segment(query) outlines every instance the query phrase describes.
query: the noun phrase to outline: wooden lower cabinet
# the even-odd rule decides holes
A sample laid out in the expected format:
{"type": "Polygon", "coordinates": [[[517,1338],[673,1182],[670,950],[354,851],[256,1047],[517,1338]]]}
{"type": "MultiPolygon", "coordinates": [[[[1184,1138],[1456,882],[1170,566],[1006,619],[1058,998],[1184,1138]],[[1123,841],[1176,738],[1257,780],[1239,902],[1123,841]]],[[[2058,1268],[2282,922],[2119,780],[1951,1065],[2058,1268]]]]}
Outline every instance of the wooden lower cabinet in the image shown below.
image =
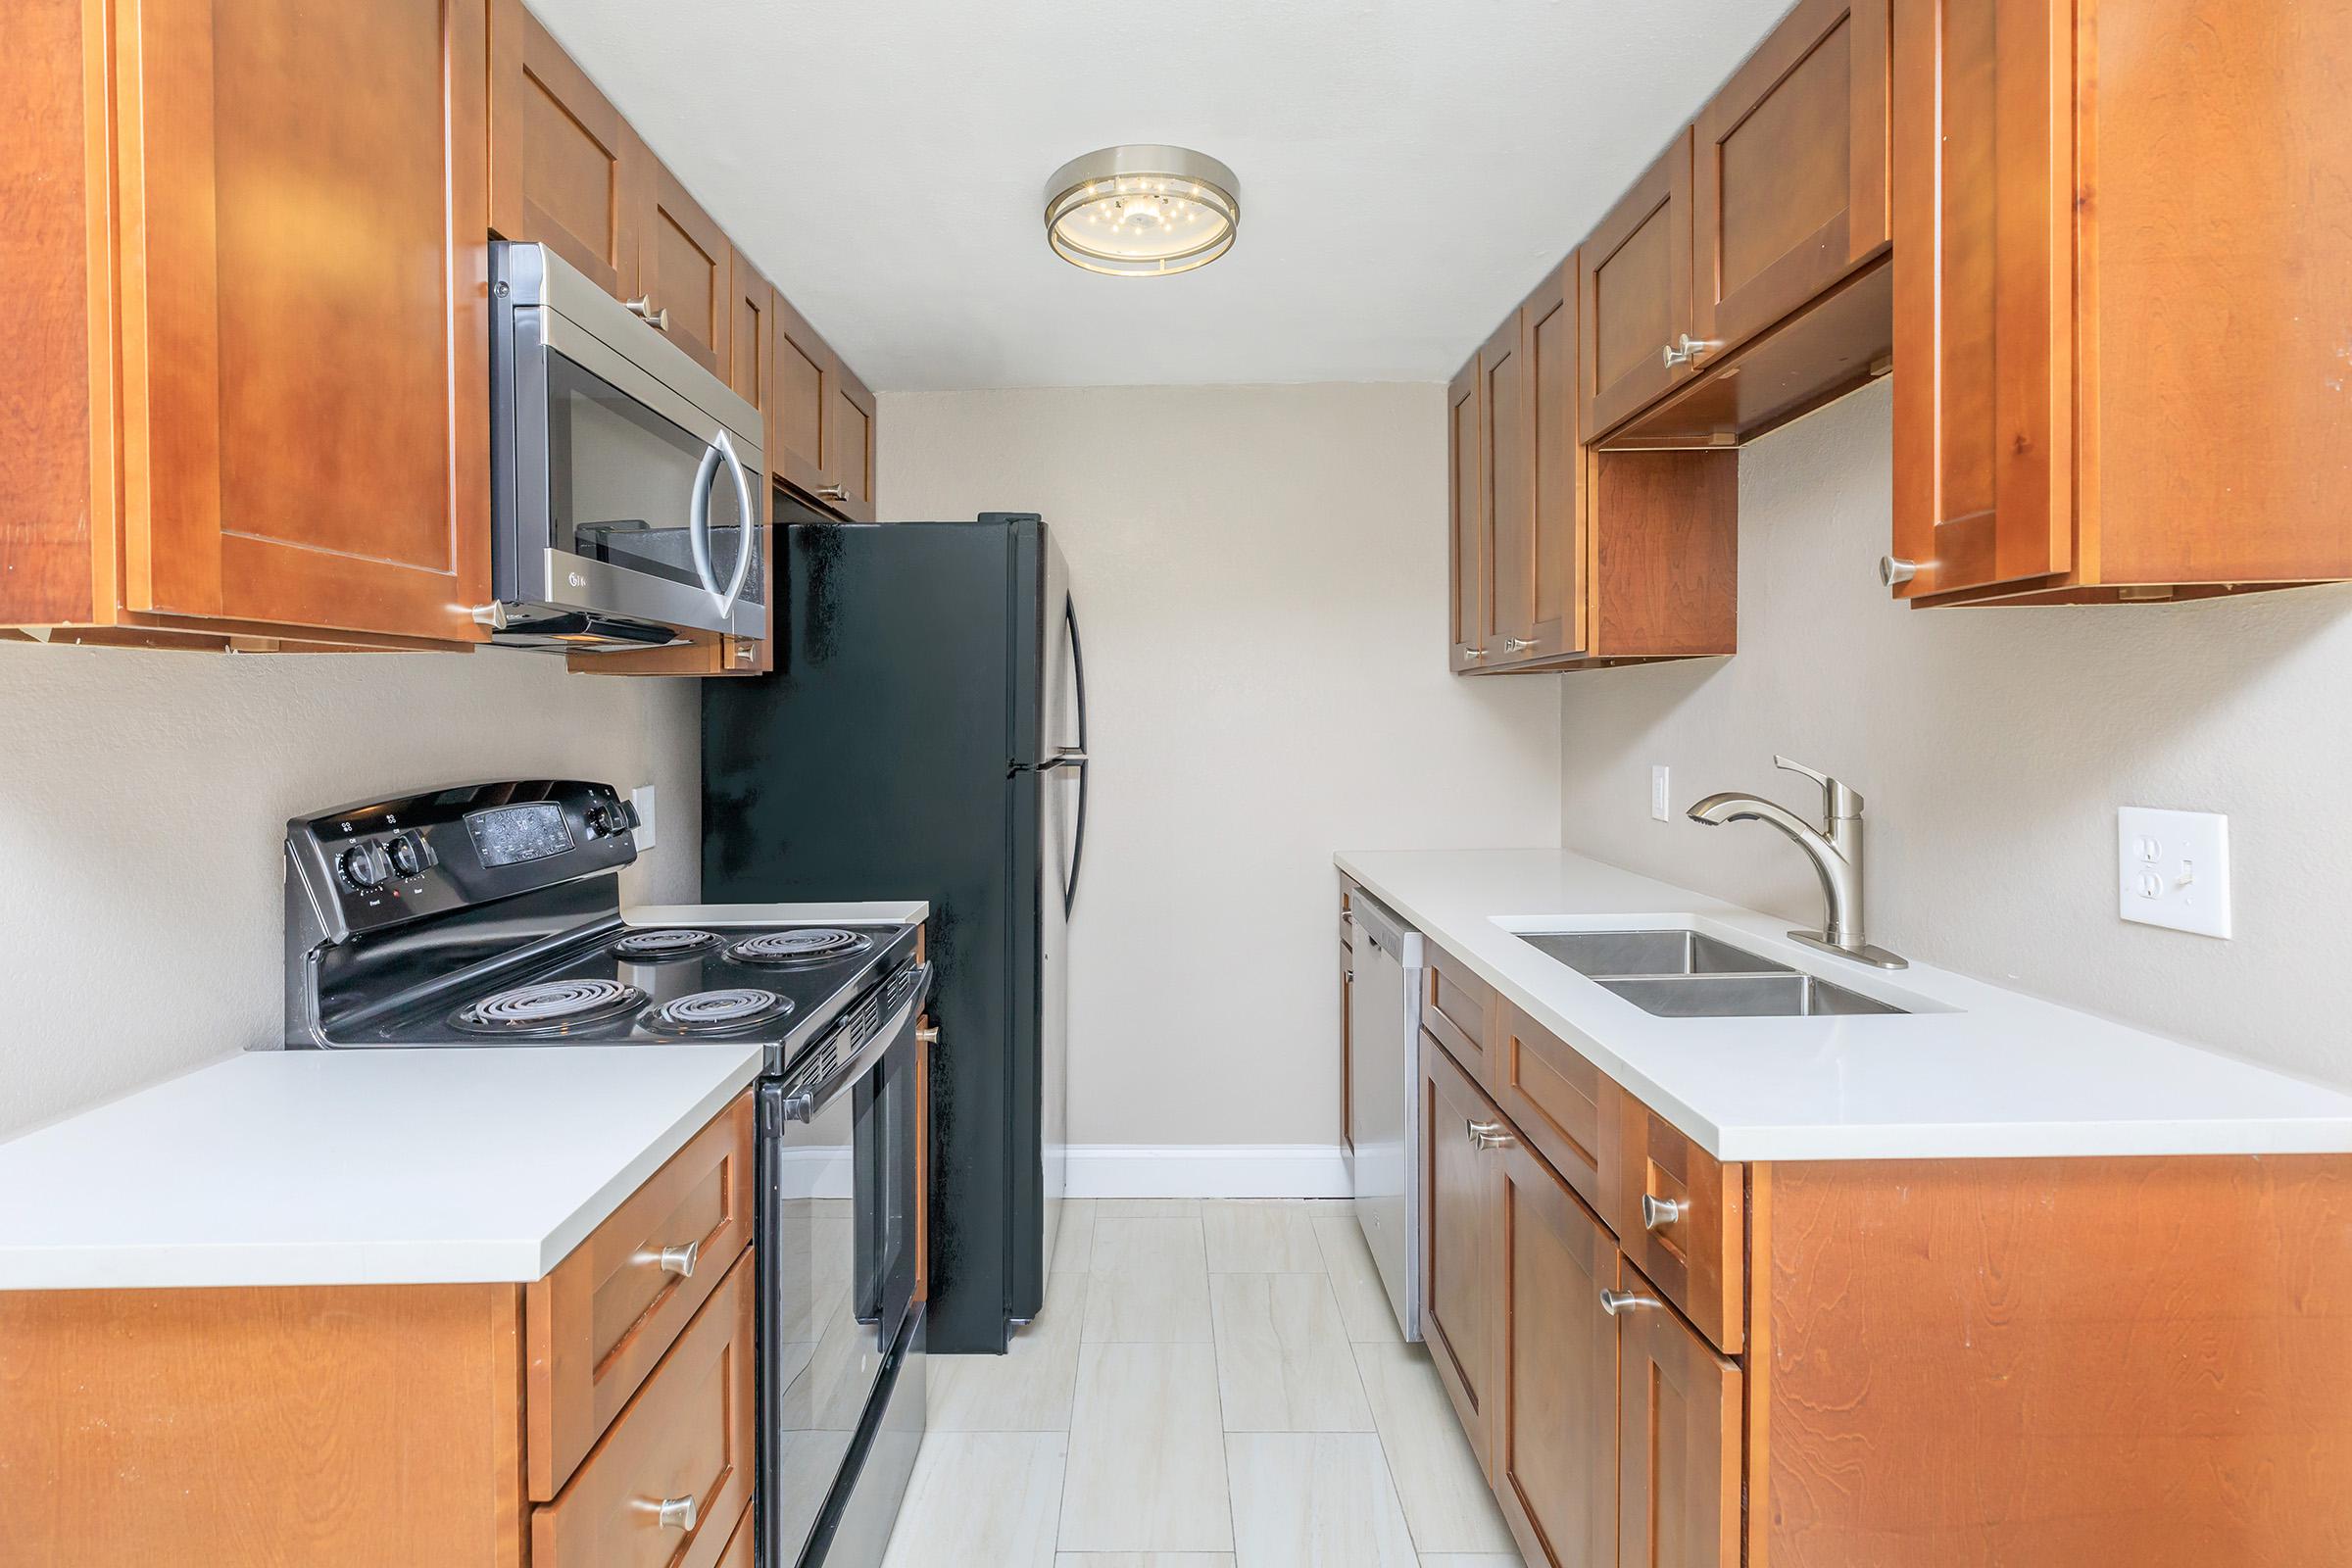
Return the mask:
{"type": "Polygon", "coordinates": [[[1422,1037],[1424,1334],[1437,1372],[1530,1568],[2203,1568],[2217,1562],[2319,1566],[2352,1561],[2352,1155],[1719,1162],[1511,1003],[1487,991],[1474,1010],[1487,1029],[1476,1069],[1432,1033],[1422,1037]],[[1597,1099],[1623,1102],[1614,1160],[1586,1168],[1558,1125],[1597,1099]],[[1588,1203],[1565,1168],[1589,1184],[1614,1166],[1615,1205],[1588,1203]]]}
{"type": "Polygon", "coordinates": [[[750,1568],[756,1462],[756,1251],[750,1248],[750,1095],[721,1113],[539,1283],[0,1292],[0,1563],[108,1568],[240,1568],[265,1563],[346,1568],[750,1568]],[[634,1240],[640,1252],[700,1240],[693,1271],[641,1265],[617,1250],[634,1240]]]}
{"type": "Polygon", "coordinates": [[[1662,1300],[1654,1287],[1620,1257],[1618,1369],[1617,1563],[1623,1568],[1735,1568],[1742,1561],[1743,1404],[1741,1367],[1712,1350],[1711,1346],[1662,1300]]]}
{"type": "Polygon", "coordinates": [[[1619,1326],[1601,1305],[1599,1292],[1617,1283],[1618,1255],[1611,1232],[1544,1161],[1519,1146],[1498,1151],[1497,1228],[1501,1316],[1496,1393],[1499,1405],[1493,1470],[1494,1492],[1528,1568],[1585,1568],[1614,1562],[1618,1536],[1617,1486],[1619,1326]]]}
{"type": "Polygon", "coordinates": [[[1492,1398],[1500,1299],[1494,1261],[1498,1171],[1486,1143],[1504,1126],[1490,1101],[1434,1038],[1423,1035],[1420,1118],[1422,1130],[1423,1265],[1422,1332],[1433,1360],[1483,1469],[1491,1475],[1495,1411],[1492,1398]]]}

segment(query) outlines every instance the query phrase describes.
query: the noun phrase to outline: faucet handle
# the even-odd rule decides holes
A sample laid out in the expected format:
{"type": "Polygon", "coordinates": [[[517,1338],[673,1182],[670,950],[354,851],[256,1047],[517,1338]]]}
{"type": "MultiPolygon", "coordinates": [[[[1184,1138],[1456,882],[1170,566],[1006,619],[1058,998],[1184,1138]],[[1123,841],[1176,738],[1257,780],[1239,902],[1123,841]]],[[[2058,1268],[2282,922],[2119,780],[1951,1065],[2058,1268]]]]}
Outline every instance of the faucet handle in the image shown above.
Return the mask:
{"type": "Polygon", "coordinates": [[[1776,755],[1774,760],[1777,767],[1797,773],[1812,780],[1821,786],[1823,791],[1823,813],[1826,821],[1861,816],[1864,807],[1863,798],[1842,781],[1784,756],[1776,755]]]}

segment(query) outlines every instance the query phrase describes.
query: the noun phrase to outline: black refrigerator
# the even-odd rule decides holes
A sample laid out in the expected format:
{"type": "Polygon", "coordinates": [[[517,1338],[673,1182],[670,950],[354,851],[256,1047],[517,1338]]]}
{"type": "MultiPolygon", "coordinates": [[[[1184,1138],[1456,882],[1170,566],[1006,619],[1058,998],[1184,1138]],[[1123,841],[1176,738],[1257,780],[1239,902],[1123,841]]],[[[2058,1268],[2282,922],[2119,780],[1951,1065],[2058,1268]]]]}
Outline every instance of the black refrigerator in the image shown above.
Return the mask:
{"type": "Polygon", "coordinates": [[[1044,1306],[1066,1165],[1066,942],[1084,853],[1088,769],[1082,651],[1065,565],[1046,524],[1034,514],[986,514],[971,522],[795,523],[779,531],[776,668],[769,675],[703,684],[702,897],[708,902],[930,900],[929,955],[936,968],[929,1347],[933,1353],[999,1352],[1044,1306]]]}

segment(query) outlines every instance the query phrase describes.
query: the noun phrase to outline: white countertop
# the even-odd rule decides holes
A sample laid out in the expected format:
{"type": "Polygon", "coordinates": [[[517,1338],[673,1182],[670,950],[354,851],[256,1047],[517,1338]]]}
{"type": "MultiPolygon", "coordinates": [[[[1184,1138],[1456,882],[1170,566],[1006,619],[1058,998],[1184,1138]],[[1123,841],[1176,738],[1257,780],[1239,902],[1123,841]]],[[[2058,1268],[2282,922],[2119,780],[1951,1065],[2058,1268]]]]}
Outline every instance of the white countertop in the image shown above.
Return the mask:
{"type": "Polygon", "coordinates": [[[2352,1152],[2352,1095],[1921,963],[1887,972],[1821,954],[1786,939],[1790,924],[1570,853],[1556,851],[1343,852],[1335,863],[1378,899],[1721,1160],[2352,1152]],[[1680,1019],[1654,1016],[1520,940],[1516,930],[1617,930],[1685,925],[1718,936],[1777,961],[1916,1011],[1908,1015],[1680,1019]]]}
{"type": "Polygon", "coordinates": [[[635,1049],[608,1047],[405,1049],[247,1053],[162,1083],[0,1145],[0,1290],[527,1281],[542,1277],[760,1073],[763,1054],[757,1045],[700,1045],[635,1049]]]}

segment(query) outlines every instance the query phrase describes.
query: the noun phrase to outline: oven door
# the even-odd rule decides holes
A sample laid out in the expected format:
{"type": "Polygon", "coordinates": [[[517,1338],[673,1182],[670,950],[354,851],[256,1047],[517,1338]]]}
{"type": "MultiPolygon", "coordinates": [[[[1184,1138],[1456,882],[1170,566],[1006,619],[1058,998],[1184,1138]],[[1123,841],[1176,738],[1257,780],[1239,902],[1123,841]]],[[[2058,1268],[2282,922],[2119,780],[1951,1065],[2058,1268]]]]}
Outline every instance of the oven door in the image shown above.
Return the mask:
{"type": "Polygon", "coordinates": [[[493,363],[494,581],[510,627],[527,627],[550,616],[586,614],[754,637],[766,636],[768,587],[762,570],[767,493],[762,418],[755,407],[543,246],[500,245],[493,363]]]}
{"type": "Polygon", "coordinates": [[[927,964],[885,986],[887,1016],[877,1029],[853,1006],[845,1029],[872,1030],[862,1045],[842,1040],[838,1062],[824,1063],[827,1045],[810,1052],[819,1072],[760,1085],[761,1482],[767,1564],[796,1564],[835,1490],[855,1484],[856,1436],[910,1313],[916,1278],[918,1015],[931,979],[927,964]]]}

